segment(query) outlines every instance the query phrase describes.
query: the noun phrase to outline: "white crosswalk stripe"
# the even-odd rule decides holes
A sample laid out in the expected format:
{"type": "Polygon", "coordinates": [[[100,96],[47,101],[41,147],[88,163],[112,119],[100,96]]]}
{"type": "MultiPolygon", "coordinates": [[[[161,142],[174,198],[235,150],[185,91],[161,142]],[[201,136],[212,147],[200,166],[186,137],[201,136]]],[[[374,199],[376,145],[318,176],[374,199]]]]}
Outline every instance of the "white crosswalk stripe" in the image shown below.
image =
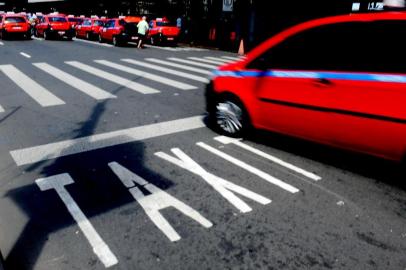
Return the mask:
{"type": "Polygon", "coordinates": [[[154,81],[174,87],[183,90],[188,90],[197,89],[198,87],[188,84],[183,83],[173,80],[160,76],[152,74],[142,71],[136,69],[130,68],[126,66],[114,63],[110,61],[104,60],[95,60],[95,62],[112,68],[145,78],[154,81]]]}
{"type": "Polygon", "coordinates": [[[217,67],[217,66],[206,64],[199,62],[188,60],[183,59],[174,57],[169,57],[171,58],[166,58],[169,60],[178,62],[191,65],[196,66],[202,67],[210,69],[216,69],[217,67]]]}
{"type": "Polygon", "coordinates": [[[16,68],[12,65],[1,65],[0,70],[8,77],[17,85],[27,94],[43,107],[45,107],[65,104],[65,102],[60,99],[43,87],[16,68]]]}
{"type": "Polygon", "coordinates": [[[167,68],[139,61],[131,59],[121,59],[122,61],[136,65],[159,71],[177,76],[205,83],[208,83],[209,81],[208,79],[200,76],[193,75],[188,73],[182,72],[167,68]]]}
{"type": "Polygon", "coordinates": [[[147,58],[144,60],[151,62],[164,65],[173,67],[190,71],[207,75],[210,75],[211,73],[210,71],[198,68],[188,66],[180,64],[178,64],[167,61],[154,58],[147,58]]]}
{"type": "Polygon", "coordinates": [[[244,59],[244,57],[234,57],[226,56],[222,56],[222,58],[232,60],[238,61],[244,59]]]}
{"type": "Polygon", "coordinates": [[[97,100],[101,100],[111,98],[116,98],[116,96],[111,94],[108,92],[71,75],[61,70],[46,63],[34,63],[33,65],[45,72],[82,92],[92,97],[97,100]]]}
{"type": "Polygon", "coordinates": [[[162,50],[171,51],[175,51],[179,52],[180,51],[209,51],[206,49],[201,48],[183,47],[170,47],[158,46],[146,44],[144,46],[148,48],[150,48],[162,50]]]}
{"type": "Polygon", "coordinates": [[[189,57],[187,58],[191,60],[200,61],[206,63],[217,65],[224,65],[224,62],[217,61],[211,60],[206,59],[197,57],[189,57]]]}
{"type": "Polygon", "coordinates": [[[236,61],[234,60],[226,59],[215,57],[203,57],[206,59],[215,61],[223,63],[232,63],[236,61]]]}
{"type": "Polygon", "coordinates": [[[159,93],[160,91],[156,89],[143,85],[113,74],[106,72],[102,70],[82,63],[77,61],[66,61],[65,63],[69,65],[89,73],[96,76],[123,86],[143,94],[150,94],[159,93]]]}
{"type": "Polygon", "coordinates": [[[3,107],[0,105],[0,113],[4,112],[5,111],[3,107]]]}

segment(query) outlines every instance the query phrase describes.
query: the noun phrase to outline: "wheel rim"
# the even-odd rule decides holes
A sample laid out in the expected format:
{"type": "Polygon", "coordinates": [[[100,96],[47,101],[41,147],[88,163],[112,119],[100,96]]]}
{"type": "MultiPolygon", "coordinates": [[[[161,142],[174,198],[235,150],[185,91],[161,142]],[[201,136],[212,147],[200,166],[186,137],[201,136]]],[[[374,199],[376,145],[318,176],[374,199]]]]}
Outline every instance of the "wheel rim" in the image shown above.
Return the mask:
{"type": "Polygon", "coordinates": [[[117,40],[115,36],[113,39],[113,45],[117,46],[117,40]]]}
{"type": "Polygon", "coordinates": [[[234,103],[229,101],[225,101],[217,104],[216,109],[216,117],[217,125],[223,130],[230,134],[235,134],[241,131],[243,127],[243,111],[239,106],[234,103]]]}
{"type": "Polygon", "coordinates": [[[90,37],[90,35],[91,34],[87,33],[86,37],[89,41],[90,37]]]}

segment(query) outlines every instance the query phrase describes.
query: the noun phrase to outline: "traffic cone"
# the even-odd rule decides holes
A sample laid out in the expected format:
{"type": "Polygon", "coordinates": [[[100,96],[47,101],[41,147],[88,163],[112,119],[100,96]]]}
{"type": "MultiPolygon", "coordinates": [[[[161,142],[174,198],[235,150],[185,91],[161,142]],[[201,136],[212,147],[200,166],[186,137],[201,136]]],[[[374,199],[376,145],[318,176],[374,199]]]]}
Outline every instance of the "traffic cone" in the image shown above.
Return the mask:
{"type": "Polygon", "coordinates": [[[243,39],[241,39],[238,52],[239,55],[244,55],[245,54],[244,49],[244,43],[243,39]]]}

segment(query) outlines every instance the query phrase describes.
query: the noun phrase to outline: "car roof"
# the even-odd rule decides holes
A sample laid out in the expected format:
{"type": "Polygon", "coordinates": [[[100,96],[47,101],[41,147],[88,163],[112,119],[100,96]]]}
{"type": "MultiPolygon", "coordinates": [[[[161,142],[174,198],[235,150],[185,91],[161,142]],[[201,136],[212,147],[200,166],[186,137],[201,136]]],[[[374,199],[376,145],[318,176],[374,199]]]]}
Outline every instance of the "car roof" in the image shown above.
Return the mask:
{"type": "Polygon", "coordinates": [[[263,43],[261,44],[249,53],[248,54],[246,60],[250,59],[255,58],[259,55],[265,50],[274,44],[278,43],[290,36],[297,33],[314,27],[331,24],[350,22],[370,22],[374,21],[395,20],[406,20],[406,11],[385,11],[383,12],[359,13],[353,14],[332,16],[323,18],[316,19],[301,23],[291,27],[271,37],[263,43]]]}

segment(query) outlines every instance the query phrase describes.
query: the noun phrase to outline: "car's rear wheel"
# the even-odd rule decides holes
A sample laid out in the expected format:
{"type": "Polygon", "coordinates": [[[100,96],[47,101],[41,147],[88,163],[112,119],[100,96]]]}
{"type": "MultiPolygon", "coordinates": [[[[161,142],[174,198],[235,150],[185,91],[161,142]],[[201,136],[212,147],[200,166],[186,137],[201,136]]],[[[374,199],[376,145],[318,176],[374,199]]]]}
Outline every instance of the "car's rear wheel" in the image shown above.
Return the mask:
{"type": "Polygon", "coordinates": [[[118,38],[116,37],[118,36],[114,36],[112,41],[113,45],[117,47],[121,45],[121,44],[118,38]]]}
{"type": "Polygon", "coordinates": [[[49,40],[49,33],[48,35],[47,30],[46,32],[45,30],[43,34],[44,40],[49,40]]]}
{"type": "Polygon", "coordinates": [[[98,38],[99,43],[103,43],[103,39],[101,35],[99,33],[98,38]]]}
{"type": "Polygon", "coordinates": [[[217,130],[221,133],[228,136],[235,137],[239,137],[243,135],[249,126],[248,116],[244,107],[240,101],[236,98],[232,96],[225,96],[218,99],[218,100],[213,107],[211,114],[212,119],[217,130]]]}
{"type": "Polygon", "coordinates": [[[156,43],[155,39],[153,38],[155,37],[151,37],[150,39],[150,43],[151,45],[155,45],[156,43]]]}
{"type": "Polygon", "coordinates": [[[86,33],[86,38],[87,40],[91,40],[91,36],[89,32],[86,33]]]}

